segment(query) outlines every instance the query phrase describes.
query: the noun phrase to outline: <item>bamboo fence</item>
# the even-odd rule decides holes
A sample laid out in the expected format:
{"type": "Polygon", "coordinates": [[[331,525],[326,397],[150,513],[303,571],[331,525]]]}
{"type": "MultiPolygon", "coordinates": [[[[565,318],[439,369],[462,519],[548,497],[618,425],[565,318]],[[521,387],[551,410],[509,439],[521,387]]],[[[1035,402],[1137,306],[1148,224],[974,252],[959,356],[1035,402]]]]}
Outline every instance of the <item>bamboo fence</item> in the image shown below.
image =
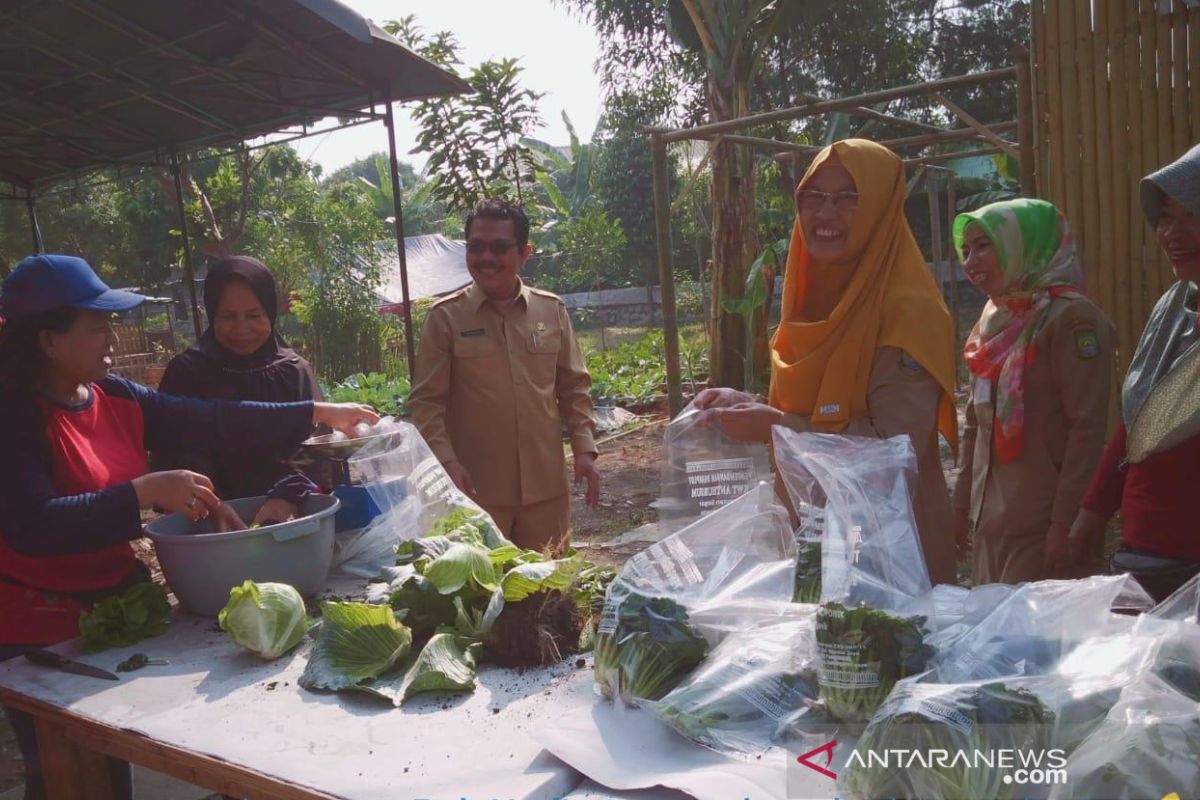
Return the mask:
{"type": "Polygon", "coordinates": [[[1030,53],[1037,195],[1055,203],[1063,211],[1077,237],[1089,292],[1116,324],[1119,374],[1123,375],[1153,304],[1175,279],[1141,211],[1139,181],[1146,174],[1170,162],[1200,140],[1200,6],[1189,7],[1183,0],[1032,0],[1033,45],[1030,53]]]}

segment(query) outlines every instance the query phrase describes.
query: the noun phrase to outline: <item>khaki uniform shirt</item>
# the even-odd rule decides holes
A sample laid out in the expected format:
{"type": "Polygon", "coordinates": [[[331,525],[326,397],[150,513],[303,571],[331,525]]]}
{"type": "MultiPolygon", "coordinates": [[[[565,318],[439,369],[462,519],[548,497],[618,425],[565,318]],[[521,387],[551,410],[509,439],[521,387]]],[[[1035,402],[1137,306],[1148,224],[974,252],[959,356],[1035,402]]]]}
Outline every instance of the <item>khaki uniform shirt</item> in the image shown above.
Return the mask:
{"type": "MultiPolygon", "coordinates": [[[[868,416],[852,420],[840,434],[882,438],[905,434],[910,437],[917,456],[918,478],[913,508],[922,548],[931,581],[936,583],[956,583],[956,565],[951,518],[950,497],[941,464],[937,425],[937,413],[942,391],[935,378],[899,348],[881,347],[876,352],[872,363],[868,387],[868,416]]],[[[788,413],[783,424],[796,430],[811,430],[809,418],[788,413]]]]}
{"type": "Polygon", "coordinates": [[[555,295],[523,285],[515,301],[503,311],[489,302],[475,283],[433,305],[426,320],[417,352],[416,379],[409,402],[414,422],[442,464],[458,461],[468,470],[481,502],[493,506],[523,506],[559,497],[569,491],[562,441],[564,422],[575,454],[595,453],[593,408],[589,393],[591,383],[562,300],[555,295]]]}
{"type": "Polygon", "coordinates": [[[1096,305],[1085,298],[1058,298],[1052,301],[1047,322],[1031,343],[1034,353],[1025,373],[1024,408],[1025,427],[1023,453],[1009,464],[999,464],[993,457],[996,388],[989,382],[974,377],[967,409],[963,448],[964,465],[956,483],[954,508],[968,511],[974,542],[976,583],[1000,582],[1013,583],[1050,577],[1041,575],[1043,541],[1052,522],[1070,526],[1078,511],[1080,502],[1103,449],[1107,428],[1113,360],[1113,326],[1096,305]]]}

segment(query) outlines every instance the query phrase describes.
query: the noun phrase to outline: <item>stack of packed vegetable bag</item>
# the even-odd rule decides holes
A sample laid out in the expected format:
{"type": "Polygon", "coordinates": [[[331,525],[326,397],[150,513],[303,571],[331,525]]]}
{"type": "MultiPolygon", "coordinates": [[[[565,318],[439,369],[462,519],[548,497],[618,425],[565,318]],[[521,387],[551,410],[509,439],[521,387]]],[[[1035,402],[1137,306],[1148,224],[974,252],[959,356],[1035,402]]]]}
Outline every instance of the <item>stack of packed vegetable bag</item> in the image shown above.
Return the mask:
{"type": "Polygon", "coordinates": [[[603,697],[643,708],[697,743],[734,756],[756,755],[771,747],[809,748],[814,742],[840,741],[834,767],[842,796],[855,798],[1162,797],[1173,791],[1189,797],[1200,788],[1200,578],[1149,614],[1151,600],[1130,577],[1119,576],[1007,586],[929,587],[909,503],[915,462],[907,439],[883,441],[775,430],[775,457],[799,525],[792,535],[786,513],[765,486],[632,558],[610,587],[596,646],[596,683],[603,697]]]}

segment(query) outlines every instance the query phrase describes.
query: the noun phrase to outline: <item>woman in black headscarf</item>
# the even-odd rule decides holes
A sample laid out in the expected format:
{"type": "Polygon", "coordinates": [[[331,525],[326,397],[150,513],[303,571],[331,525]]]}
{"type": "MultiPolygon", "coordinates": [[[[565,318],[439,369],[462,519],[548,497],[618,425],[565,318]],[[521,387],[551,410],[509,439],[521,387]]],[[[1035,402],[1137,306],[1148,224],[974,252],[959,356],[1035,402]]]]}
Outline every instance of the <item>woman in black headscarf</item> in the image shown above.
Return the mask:
{"type": "MultiPolygon", "coordinates": [[[[278,403],[322,399],[319,385],[308,362],[291,349],[276,330],[277,295],[274,277],[262,262],[247,256],[227,257],[210,268],[203,293],[209,325],[197,344],[170,361],[158,390],[163,393],[194,398],[278,403]]],[[[227,499],[267,495],[268,499],[253,522],[285,521],[297,515],[300,501],[318,488],[305,475],[281,463],[291,453],[247,451],[216,458],[189,451],[161,451],[153,454],[159,469],[187,468],[210,476],[220,497],[227,499]]]]}

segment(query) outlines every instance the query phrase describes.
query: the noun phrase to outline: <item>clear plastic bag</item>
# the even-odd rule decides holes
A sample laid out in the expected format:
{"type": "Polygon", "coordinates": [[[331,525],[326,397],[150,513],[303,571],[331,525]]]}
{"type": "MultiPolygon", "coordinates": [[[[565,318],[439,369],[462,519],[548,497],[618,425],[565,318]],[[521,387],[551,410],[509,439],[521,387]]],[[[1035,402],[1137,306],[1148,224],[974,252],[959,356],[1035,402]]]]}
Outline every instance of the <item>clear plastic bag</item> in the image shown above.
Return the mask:
{"type": "Polygon", "coordinates": [[[850,798],[952,798],[969,800],[1047,797],[1072,751],[1101,726],[1122,693],[1111,676],[1066,679],[1061,674],[955,684],[931,684],[909,680],[900,682],[868,724],[839,775],[839,786],[850,798]]]}
{"type": "Polygon", "coordinates": [[[773,429],[775,460],[794,508],[812,506],[824,509],[824,530],[821,536],[821,601],[854,605],[865,604],[878,609],[898,609],[932,588],[916,530],[911,500],[916,478],[916,454],[907,435],[883,439],[797,432],[778,426],[773,429]]]}
{"type": "MultiPolygon", "coordinates": [[[[1153,603],[1130,576],[1095,576],[1079,580],[1056,580],[1022,584],[1009,592],[974,625],[962,624],[951,625],[930,637],[929,642],[935,650],[929,680],[941,683],[956,683],[1013,676],[1047,674],[1066,655],[1088,638],[1116,633],[1130,624],[1133,618],[1114,615],[1111,609],[1139,605],[1148,609],[1153,603]]],[[[991,587],[979,587],[970,594],[991,592],[991,587]]]]}
{"type": "Polygon", "coordinates": [[[1054,788],[1050,795],[1053,800],[1068,800],[1072,798],[1105,798],[1111,800],[1157,800],[1173,794],[1185,798],[1195,797],[1200,789],[1200,704],[1186,701],[1169,685],[1154,674],[1147,674],[1124,690],[1120,699],[1097,729],[1071,754],[1066,764],[1066,781],[1054,788]]]}
{"type": "Polygon", "coordinates": [[[382,436],[367,444],[348,459],[351,473],[361,481],[382,513],[352,538],[337,541],[334,563],[334,572],[371,579],[379,576],[385,568],[394,565],[397,545],[404,540],[420,537],[438,521],[456,510],[463,509],[484,514],[483,510],[456,487],[415,426],[401,421],[388,422],[389,436],[382,436]]]}
{"type": "Polygon", "coordinates": [[[691,402],[665,428],[660,497],[653,505],[658,509],[660,530],[674,532],[736,499],[762,482],[773,480],[769,451],[763,443],[743,443],[731,441],[715,427],[700,424],[701,411],[691,402]]]}
{"type": "Polygon", "coordinates": [[[681,734],[716,751],[756,757],[773,746],[783,746],[799,733],[799,722],[813,714],[818,691],[812,608],[791,605],[793,619],[732,634],[713,650],[703,664],[662,699],[647,705],[657,716],[681,734]]]}
{"type": "Polygon", "coordinates": [[[719,642],[734,631],[774,621],[787,612],[792,590],[793,535],[787,510],[778,502],[770,485],[761,483],[756,489],[629,559],[608,589],[605,606],[597,632],[595,676],[602,695],[630,702],[636,699],[657,699],[676,685],[719,642]]]}
{"type": "Polygon", "coordinates": [[[1152,616],[1195,624],[1200,623],[1200,573],[1184,584],[1150,612],[1152,616]]]}

